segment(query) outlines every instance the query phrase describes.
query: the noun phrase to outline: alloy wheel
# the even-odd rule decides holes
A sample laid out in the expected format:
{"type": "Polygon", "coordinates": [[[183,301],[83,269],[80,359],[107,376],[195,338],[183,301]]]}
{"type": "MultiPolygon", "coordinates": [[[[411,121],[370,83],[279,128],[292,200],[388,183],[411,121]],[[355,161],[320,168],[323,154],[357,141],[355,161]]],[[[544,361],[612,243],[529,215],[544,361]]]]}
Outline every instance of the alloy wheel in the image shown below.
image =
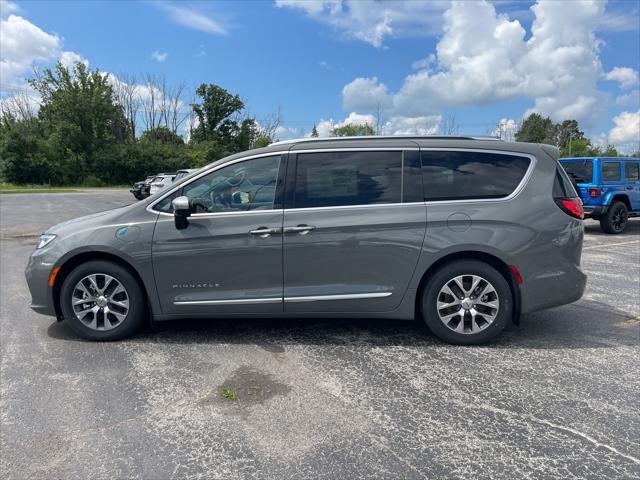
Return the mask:
{"type": "Polygon", "coordinates": [[[453,278],[445,283],[438,293],[437,300],[437,312],[442,323],[454,332],[464,334],[475,334],[484,330],[492,324],[497,317],[499,309],[499,300],[497,291],[489,281],[477,275],[462,275],[453,278]]]}
{"type": "Polygon", "coordinates": [[[620,206],[615,209],[613,213],[612,225],[615,231],[618,232],[622,231],[626,225],[627,221],[627,214],[626,209],[620,206]]]}
{"type": "Polygon", "coordinates": [[[75,316],[88,328],[101,331],[110,330],[120,325],[125,319],[129,311],[129,296],[122,283],[112,276],[101,273],[95,273],[86,276],[79,281],[74,288],[71,301],[75,316]]]}

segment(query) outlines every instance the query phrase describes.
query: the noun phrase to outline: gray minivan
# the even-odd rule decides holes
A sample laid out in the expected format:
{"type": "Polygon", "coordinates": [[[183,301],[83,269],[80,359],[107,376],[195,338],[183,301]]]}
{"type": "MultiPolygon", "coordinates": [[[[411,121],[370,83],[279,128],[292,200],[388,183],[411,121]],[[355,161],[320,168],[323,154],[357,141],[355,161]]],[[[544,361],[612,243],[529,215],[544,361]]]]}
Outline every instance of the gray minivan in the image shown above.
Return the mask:
{"type": "Polygon", "coordinates": [[[496,337],[510,321],[518,323],[521,314],[572,302],[582,297],[586,281],[580,262],[583,239],[582,204],[558,160],[557,147],[470,137],[363,137],[291,140],[227,157],[211,164],[145,201],[66,222],[47,229],[29,260],[26,272],[34,311],[67,320],[78,335],[93,340],[117,340],[135,332],[147,318],[157,321],[182,318],[303,317],[422,319],[437,337],[456,344],[480,344],[496,337]]]}

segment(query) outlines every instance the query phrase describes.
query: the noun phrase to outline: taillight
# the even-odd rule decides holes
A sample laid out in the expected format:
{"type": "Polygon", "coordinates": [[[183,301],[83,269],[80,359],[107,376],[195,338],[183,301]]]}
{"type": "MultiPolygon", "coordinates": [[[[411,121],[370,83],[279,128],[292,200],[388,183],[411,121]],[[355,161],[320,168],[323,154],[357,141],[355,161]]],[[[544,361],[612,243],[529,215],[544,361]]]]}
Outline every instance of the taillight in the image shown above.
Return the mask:
{"type": "Polygon", "coordinates": [[[601,191],[600,188],[590,188],[589,187],[588,192],[589,197],[594,198],[596,198],[600,196],[601,195],[601,191]]]}
{"type": "Polygon", "coordinates": [[[580,219],[584,219],[584,212],[581,199],[577,198],[556,198],[555,201],[558,206],[567,214],[573,217],[580,219]]]}

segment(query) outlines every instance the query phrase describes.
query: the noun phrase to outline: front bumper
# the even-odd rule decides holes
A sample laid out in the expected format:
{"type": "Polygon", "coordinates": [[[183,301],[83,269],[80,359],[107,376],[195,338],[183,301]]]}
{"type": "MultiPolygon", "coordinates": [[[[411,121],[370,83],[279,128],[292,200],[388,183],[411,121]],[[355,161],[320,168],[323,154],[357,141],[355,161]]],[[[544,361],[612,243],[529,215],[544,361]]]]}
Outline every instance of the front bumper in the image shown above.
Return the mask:
{"type": "Polygon", "coordinates": [[[30,306],[32,310],[43,315],[56,316],[56,313],[53,301],[53,293],[48,284],[49,278],[54,264],[47,262],[45,255],[39,255],[40,251],[35,251],[30,257],[25,271],[25,275],[29,290],[32,298],[30,306]]]}

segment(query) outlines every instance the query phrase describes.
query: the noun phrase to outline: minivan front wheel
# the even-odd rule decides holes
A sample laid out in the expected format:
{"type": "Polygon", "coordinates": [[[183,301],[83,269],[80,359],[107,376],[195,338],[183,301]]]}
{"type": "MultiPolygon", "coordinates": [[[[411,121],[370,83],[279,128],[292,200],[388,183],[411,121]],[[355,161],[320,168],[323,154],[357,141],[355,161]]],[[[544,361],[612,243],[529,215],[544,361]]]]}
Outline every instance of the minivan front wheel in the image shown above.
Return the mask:
{"type": "Polygon", "coordinates": [[[622,233],[626,228],[628,220],[628,208],[624,202],[617,201],[610,206],[605,215],[601,216],[599,220],[600,222],[601,228],[605,233],[616,234],[622,233]]]}
{"type": "Polygon", "coordinates": [[[104,261],[90,261],[75,268],[65,279],[61,291],[60,303],[64,318],[68,321],[69,325],[79,336],[91,340],[115,340],[123,338],[135,332],[141,325],[144,314],[144,295],[135,277],[126,269],[119,265],[104,261]]]}
{"type": "Polygon", "coordinates": [[[430,279],[424,291],[422,302],[422,313],[424,321],[432,332],[439,338],[449,343],[468,345],[480,344],[491,340],[498,336],[512,318],[512,295],[509,285],[501,273],[486,263],[474,260],[462,260],[447,264],[436,271],[430,279]]]}

